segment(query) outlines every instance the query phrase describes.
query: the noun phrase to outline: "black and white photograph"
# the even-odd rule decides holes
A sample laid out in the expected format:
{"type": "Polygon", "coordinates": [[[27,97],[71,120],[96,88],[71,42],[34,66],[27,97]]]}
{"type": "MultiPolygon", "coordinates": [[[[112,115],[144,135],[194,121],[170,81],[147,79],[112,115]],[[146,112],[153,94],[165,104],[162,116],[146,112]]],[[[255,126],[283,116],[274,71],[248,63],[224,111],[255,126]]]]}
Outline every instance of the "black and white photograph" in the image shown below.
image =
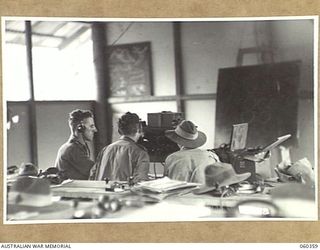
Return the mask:
{"type": "Polygon", "coordinates": [[[10,17],[2,17],[3,135],[3,224],[67,223],[103,223],[224,221],[318,221],[318,162],[317,119],[318,89],[318,16],[308,16],[221,18],[88,18],[10,17]]]}

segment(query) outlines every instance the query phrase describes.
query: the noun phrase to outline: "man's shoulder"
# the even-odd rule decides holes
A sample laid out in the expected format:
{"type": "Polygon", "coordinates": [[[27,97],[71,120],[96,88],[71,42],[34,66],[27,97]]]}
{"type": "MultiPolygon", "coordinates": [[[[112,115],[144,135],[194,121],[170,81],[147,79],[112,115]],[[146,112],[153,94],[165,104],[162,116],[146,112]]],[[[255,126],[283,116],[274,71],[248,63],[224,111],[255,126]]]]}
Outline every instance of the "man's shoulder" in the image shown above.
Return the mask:
{"type": "Polygon", "coordinates": [[[81,149],[81,144],[78,143],[73,141],[68,141],[62,145],[59,150],[62,153],[69,153],[75,151],[77,151],[81,149]]]}
{"type": "Polygon", "coordinates": [[[139,151],[143,151],[147,152],[147,149],[142,145],[141,144],[129,139],[123,138],[125,139],[120,140],[119,144],[121,144],[129,148],[130,149],[136,150],[139,151]]]}
{"type": "Polygon", "coordinates": [[[143,151],[147,152],[147,148],[141,144],[139,143],[134,143],[136,147],[143,151]]]}
{"type": "Polygon", "coordinates": [[[180,160],[184,159],[186,160],[190,158],[194,158],[201,157],[210,156],[211,153],[204,149],[195,148],[195,149],[180,150],[172,153],[166,158],[169,160],[179,159],[180,160]]]}
{"type": "Polygon", "coordinates": [[[181,152],[183,151],[177,151],[172,153],[166,157],[166,162],[175,160],[176,159],[180,159],[184,157],[181,157],[185,154],[181,152]]]}
{"type": "Polygon", "coordinates": [[[123,140],[119,139],[105,146],[102,150],[103,151],[108,151],[116,149],[120,147],[126,147],[129,143],[123,140]]]}
{"type": "Polygon", "coordinates": [[[145,152],[147,153],[147,149],[144,146],[133,141],[120,139],[104,147],[101,151],[103,151],[105,154],[110,152],[111,151],[118,151],[120,147],[121,148],[126,151],[145,152]]]}

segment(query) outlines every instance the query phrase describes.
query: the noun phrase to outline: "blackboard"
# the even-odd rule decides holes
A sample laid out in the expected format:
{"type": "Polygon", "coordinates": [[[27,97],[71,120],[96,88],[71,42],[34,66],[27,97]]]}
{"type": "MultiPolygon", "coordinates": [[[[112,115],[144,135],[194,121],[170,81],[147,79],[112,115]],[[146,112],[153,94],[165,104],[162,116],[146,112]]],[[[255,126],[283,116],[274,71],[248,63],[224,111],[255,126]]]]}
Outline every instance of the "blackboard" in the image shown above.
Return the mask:
{"type": "Polygon", "coordinates": [[[140,96],[151,95],[152,90],[152,86],[151,82],[152,78],[151,65],[151,46],[150,42],[140,42],[142,43],[125,44],[109,46],[107,51],[108,55],[108,67],[110,79],[110,84],[111,96],[140,96]]]}
{"type": "Polygon", "coordinates": [[[298,101],[298,94],[300,61],[288,62],[220,69],[219,71],[217,92],[216,113],[215,147],[219,147],[222,143],[230,143],[230,138],[233,124],[248,123],[247,147],[265,146],[280,136],[287,134],[293,135],[287,143],[292,144],[296,144],[297,140],[297,123],[298,101]]]}

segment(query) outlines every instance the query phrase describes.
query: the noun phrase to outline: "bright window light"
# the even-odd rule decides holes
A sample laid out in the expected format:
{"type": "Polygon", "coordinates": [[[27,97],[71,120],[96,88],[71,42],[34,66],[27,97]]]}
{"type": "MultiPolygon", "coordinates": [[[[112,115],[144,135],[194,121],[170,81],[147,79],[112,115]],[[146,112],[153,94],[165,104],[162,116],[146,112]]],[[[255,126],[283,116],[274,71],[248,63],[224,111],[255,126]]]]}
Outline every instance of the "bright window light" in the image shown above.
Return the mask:
{"type": "Polygon", "coordinates": [[[26,54],[26,46],[24,45],[11,44],[5,43],[3,49],[3,74],[4,86],[3,84],[4,92],[4,98],[8,101],[25,101],[30,99],[30,92],[26,54]]]}
{"type": "Polygon", "coordinates": [[[14,115],[12,118],[12,122],[14,123],[18,123],[19,121],[19,115],[14,115]]]}
{"type": "MultiPolygon", "coordinates": [[[[60,100],[96,100],[97,92],[93,59],[93,51],[92,42],[90,38],[91,34],[90,29],[86,35],[89,39],[85,41],[80,41],[81,37],[67,47],[63,49],[44,47],[33,47],[32,54],[34,90],[34,94],[35,100],[43,101],[60,100]]],[[[26,101],[31,99],[26,52],[26,46],[16,44],[6,43],[4,46],[4,58],[3,62],[4,76],[4,93],[6,101],[26,101]]]]}
{"type": "Polygon", "coordinates": [[[11,121],[8,121],[7,124],[7,130],[10,130],[11,126],[11,121]]]}
{"type": "Polygon", "coordinates": [[[93,54],[92,43],[91,41],[80,47],[60,50],[55,48],[41,48],[39,47],[33,48],[34,83],[35,100],[96,100],[96,87],[93,60],[93,54]]]}

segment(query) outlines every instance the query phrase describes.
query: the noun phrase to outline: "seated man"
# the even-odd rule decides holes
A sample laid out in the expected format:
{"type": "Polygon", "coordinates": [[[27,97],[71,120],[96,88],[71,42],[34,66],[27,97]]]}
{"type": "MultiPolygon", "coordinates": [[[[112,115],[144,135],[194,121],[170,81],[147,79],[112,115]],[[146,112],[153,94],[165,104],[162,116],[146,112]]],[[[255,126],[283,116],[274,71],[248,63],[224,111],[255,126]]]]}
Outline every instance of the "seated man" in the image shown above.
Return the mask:
{"type": "Polygon", "coordinates": [[[136,143],[142,135],[142,127],[138,115],[133,113],[127,112],[118,120],[118,131],[121,136],[119,140],[103,148],[98,156],[95,164],[91,171],[90,179],[95,180],[103,180],[106,178],[113,181],[127,181],[132,177],[134,183],[142,181],[148,180],[149,166],[149,156],[144,148],[136,143]]]}
{"type": "Polygon", "coordinates": [[[165,163],[165,169],[164,174],[170,178],[183,181],[200,183],[205,184],[205,168],[212,163],[219,162],[219,157],[214,153],[210,151],[197,148],[201,146],[206,142],[206,135],[202,132],[197,130],[197,128],[191,121],[183,120],[176,128],[175,130],[167,130],[165,133],[166,136],[174,142],[178,144],[180,151],[173,153],[166,158],[165,163]]]}
{"type": "Polygon", "coordinates": [[[73,110],[69,115],[69,125],[71,132],[69,140],[64,144],[60,148],[57,155],[55,166],[59,171],[59,173],[63,179],[71,179],[86,180],[89,178],[90,170],[95,163],[90,158],[90,151],[87,142],[93,141],[94,134],[97,130],[94,123],[92,111],[82,110],[73,110]]]}

